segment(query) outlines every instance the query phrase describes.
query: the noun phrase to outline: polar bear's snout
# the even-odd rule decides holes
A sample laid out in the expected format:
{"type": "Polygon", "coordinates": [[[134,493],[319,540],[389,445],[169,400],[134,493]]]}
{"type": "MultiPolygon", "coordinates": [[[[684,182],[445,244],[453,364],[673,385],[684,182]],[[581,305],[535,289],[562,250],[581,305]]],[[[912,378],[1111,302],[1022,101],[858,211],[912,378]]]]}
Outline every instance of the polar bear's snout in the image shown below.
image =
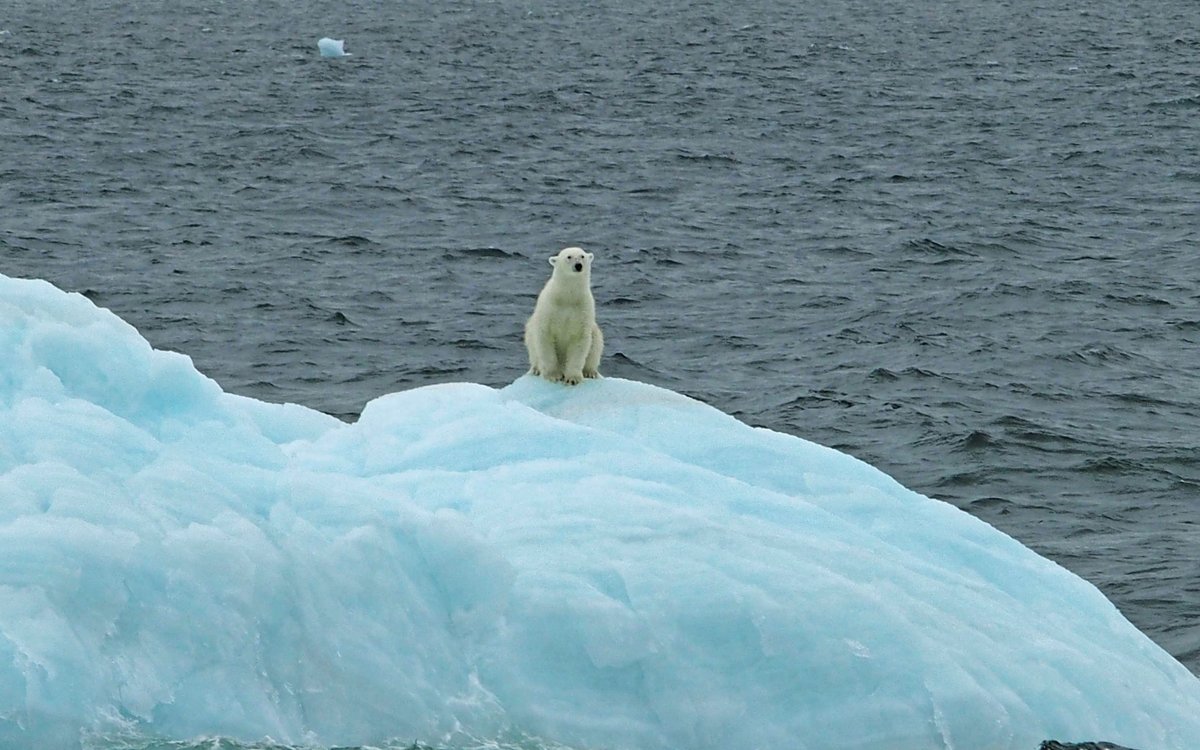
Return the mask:
{"type": "Polygon", "coordinates": [[[583,268],[583,263],[581,262],[576,262],[574,265],[574,270],[577,272],[582,272],[583,268]]]}

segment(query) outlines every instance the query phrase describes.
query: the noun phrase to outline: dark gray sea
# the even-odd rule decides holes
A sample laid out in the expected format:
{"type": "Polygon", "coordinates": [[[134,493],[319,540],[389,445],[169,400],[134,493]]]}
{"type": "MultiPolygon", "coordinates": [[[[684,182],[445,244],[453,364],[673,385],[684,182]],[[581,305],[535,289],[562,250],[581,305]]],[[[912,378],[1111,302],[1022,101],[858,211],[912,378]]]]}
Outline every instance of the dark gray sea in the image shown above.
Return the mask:
{"type": "Polygon", "coordinates": [[[625,0],[621,2],[315,0],[11,0],[0,7],[0,271],[82,292],[136,326],[155,346],[185,353],[227,390],[260,399],[298,402],[350,420],[375,396],[447,380],[506,385],[527,369],[520,331],[557,250],[576,243],[595,253],[593,284],[607,341],[604,373],[654,383],[697,397],[748,422],[827,444],[871,462],[913,489],[963,507],[1098,585],[1135,624],[1197,673],[1200,669],[1200,8],[1194,0],[963,0],[625,0]],[[320,58],[317,39],[344,39],[349,58],[320,58]]]}

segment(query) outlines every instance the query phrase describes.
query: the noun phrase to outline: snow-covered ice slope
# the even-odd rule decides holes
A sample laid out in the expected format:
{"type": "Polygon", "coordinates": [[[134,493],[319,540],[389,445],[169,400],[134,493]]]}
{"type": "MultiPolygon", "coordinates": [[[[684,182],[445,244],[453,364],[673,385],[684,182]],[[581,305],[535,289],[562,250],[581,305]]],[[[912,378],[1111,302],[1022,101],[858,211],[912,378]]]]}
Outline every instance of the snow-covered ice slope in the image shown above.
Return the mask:
{"type": "Polygon", "coordinates": [[[753,428],[696,401],[649,385],[609,378],[569,388],[525,376],[500,391],[472,383],[436,386],[379,397],[352,426],[299,406],[263,403],[225,393],[178,354],[153,350],[132,327],[83,298],[42,282],[0,278],[0,747],[74,748],[82,732],[123,727],[176,738],[206,735],[330,744],[365,743],[395,737],[438,743],[458,731],[486,737],[517,731],[585,748],[700,750],[704,748],[1034,748],[1041,739],[1104,739],[1151,750],[1200,748],[1200,681],[1127,622],[1094,587],[977,519],[908,490],[859,460],[793,437],[753,428]]]}

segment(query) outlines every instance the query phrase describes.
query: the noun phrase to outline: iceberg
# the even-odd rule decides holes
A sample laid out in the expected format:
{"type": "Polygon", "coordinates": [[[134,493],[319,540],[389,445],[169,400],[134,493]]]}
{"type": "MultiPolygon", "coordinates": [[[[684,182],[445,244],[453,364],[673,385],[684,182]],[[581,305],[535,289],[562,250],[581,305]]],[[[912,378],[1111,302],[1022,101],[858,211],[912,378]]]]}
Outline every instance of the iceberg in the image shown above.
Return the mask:
{"type": "Polygon", "coordinates": [[[344,40],[336,40],[328,37],[324,37],[318,40],[318,46],[321,57],[337,57],[350,56],[344,50],[344,40]]]}
{"type": "Polygon", "coordinates": [[[613,378],[567,387],[524,375],[503,389],[468,383],[431,386],[379,397],[351,425],[301,406],[264,403],[225,392],[181,354],[155,350],[130,325],[84,298],[40,281],[0,277],[0,747],[79,748],[83,738],[133,732],[169,740],[211,736],[329,746],[416,740],[451,748],[458,737],[535,736],[544,745],[635,750],[1035,748],[1041,740],[1107,740],[1148,750],[1200,748],[1200,680],[1130,624],[1096,588],[976,518],[911,491],[862,461],[802,439],[748,426],[700,402],[651,385],[613,378]]]}

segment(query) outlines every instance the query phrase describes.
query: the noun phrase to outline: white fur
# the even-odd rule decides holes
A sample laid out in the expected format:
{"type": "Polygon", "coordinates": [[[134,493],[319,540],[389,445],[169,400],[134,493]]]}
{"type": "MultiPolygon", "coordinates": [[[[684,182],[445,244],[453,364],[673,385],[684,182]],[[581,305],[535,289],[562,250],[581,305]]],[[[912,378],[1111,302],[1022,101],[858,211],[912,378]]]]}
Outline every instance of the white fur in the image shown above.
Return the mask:
{"type": "Polygon", "coordinates": [[[594,256],[577,247],[567,247],[548,260],[555,269],[540,293],[533,313],[525,326],[525,342],[529,356],[531,373],[552,381],[574,385],[586,378],[600,378],[598,367],[603,347],[603,337],[595,319],[595,303],[590,288],[590,268],[594,256]]]}

